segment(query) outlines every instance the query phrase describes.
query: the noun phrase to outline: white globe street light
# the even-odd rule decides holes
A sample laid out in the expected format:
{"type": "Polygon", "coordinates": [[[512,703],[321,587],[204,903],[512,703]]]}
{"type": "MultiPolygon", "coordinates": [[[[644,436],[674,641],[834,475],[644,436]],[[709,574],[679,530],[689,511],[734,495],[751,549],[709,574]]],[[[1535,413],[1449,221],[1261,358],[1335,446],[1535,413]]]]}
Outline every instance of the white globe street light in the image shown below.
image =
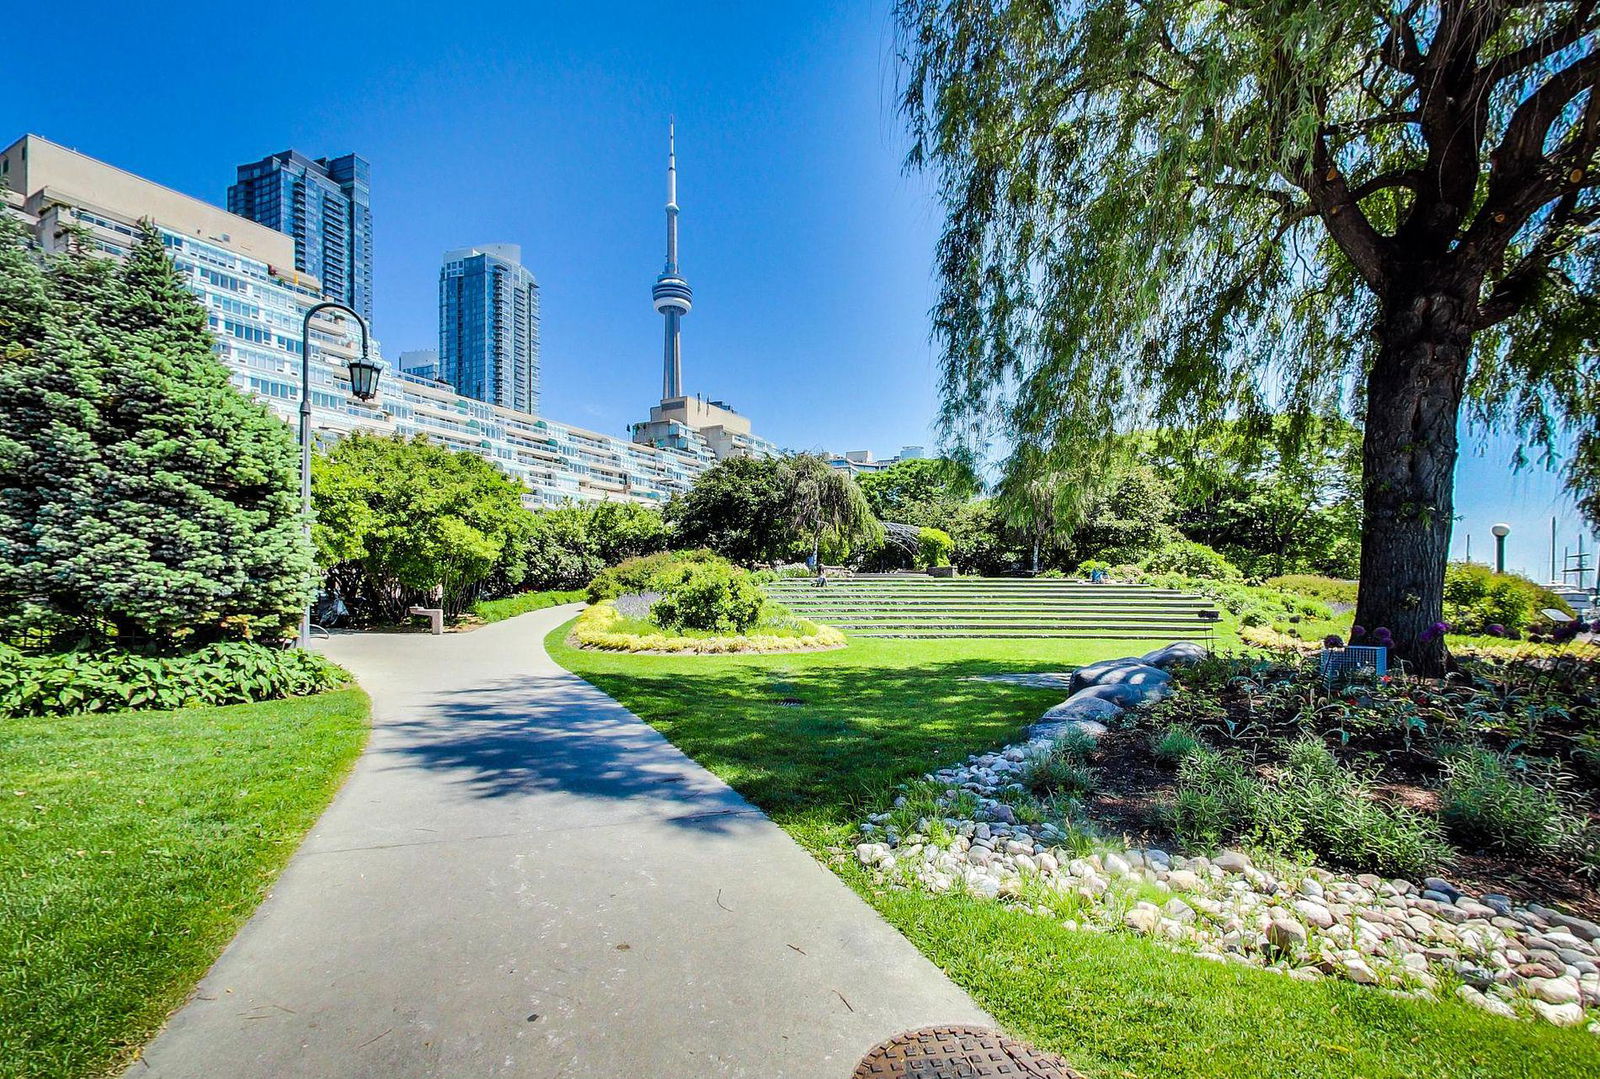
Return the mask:
{"type": "Polygon", "coordinates": [[[1505,541],[1511,530],[1510,525],[1503,523],[1496,523],[1490,530],[1496,541],[1496,572],[1504,574],[1505,570],[1505,541]]]}

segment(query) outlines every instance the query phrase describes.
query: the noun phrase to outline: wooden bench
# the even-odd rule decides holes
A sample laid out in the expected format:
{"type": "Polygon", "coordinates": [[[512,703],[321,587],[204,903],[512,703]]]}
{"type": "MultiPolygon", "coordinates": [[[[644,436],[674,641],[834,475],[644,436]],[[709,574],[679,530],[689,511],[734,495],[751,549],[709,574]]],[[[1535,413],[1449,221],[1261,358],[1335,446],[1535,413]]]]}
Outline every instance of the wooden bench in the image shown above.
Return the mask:
{"type": "Polygon", "coordinates": [[[444,623],[444,613],[442,609],[432,608],[426,608],[419,606],[408,607],[408,615],[417,617],[426,616],[430,621],[432,635],[442,635],[444,623]]]}

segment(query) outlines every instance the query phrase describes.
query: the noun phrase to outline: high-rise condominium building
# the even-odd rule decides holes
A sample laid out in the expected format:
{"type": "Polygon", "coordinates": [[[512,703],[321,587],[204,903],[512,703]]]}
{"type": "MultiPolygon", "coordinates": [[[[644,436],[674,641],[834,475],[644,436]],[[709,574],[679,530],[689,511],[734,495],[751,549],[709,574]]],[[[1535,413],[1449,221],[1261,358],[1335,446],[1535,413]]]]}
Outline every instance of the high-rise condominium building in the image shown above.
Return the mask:
{"type": "Polygon", "coordinates": [[[440,279],[439,328],[439,376],[466,397],[527,413],[537,413],[539,404],[539,289],[532,274],[521,265],[521,248],[514,244],[486,244],[445,253],[440,279]]]}
{"type": "Polygon", "coordinates": [[[399,370],[420,378],[435,381],[443,381],[439,366],[439,354],[437,349],[419,349],[400,352],[398,359],[399,370]]]}
{"type": "Polygon", "coordinates": [[[296,151],[287,150],[237,168],[237,181],[227,189],[227,210],[294,237],[294,268],[318,278],[327,297],[350,306],[370,322],[372,317],[372,225],[369,190],[371,168],[365,159],[353,153],[334,158],[310,159],[296,151]]]}

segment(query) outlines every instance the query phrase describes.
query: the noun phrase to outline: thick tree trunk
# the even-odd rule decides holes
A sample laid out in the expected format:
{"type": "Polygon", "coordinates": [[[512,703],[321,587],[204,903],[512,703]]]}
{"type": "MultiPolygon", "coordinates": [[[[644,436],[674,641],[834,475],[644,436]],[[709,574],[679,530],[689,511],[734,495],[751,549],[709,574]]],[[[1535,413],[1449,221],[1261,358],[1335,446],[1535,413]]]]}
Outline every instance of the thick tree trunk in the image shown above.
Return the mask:
{"type": "Polygon", "coordinates": [[[1458,452],[1457,426],[1471,346],[1472,284],[1437,280],[1419,272],[1384,299],[1378,323],[1379,353],[1369,377],[1363,455],[1364,521],[1356,623],[1371,633],[1384,626],[1393,634],[1396,655],[1416,674],[1439,675],[1447,669],[1449,658],[1443,637],[1431,631],[1442,618],[1443,584],[1454,514],[1453,481],[1458,452]]]}

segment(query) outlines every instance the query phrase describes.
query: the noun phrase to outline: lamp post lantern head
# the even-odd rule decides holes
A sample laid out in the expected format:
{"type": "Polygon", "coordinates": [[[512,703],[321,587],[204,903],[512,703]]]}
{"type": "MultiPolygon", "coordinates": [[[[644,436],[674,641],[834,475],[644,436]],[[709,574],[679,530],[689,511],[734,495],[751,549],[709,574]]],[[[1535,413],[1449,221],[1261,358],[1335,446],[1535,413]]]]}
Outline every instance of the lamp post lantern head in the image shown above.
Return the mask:
{"type": "Polygon", "coordinates": [[[381,372],[381,367],[364,354],[348,362],[348,370],[352,392],[361,401],[370,401],[376,396],[378,383],[381,372]]]}
{"type": "Polygon", "coordinates": [[[1496,523],[1490,530],[1496,541],[1496,573],[1505,573],[1505,560],[1506,538],[1511,530],[1510,525],[1503,523],[1496,523]]]}

